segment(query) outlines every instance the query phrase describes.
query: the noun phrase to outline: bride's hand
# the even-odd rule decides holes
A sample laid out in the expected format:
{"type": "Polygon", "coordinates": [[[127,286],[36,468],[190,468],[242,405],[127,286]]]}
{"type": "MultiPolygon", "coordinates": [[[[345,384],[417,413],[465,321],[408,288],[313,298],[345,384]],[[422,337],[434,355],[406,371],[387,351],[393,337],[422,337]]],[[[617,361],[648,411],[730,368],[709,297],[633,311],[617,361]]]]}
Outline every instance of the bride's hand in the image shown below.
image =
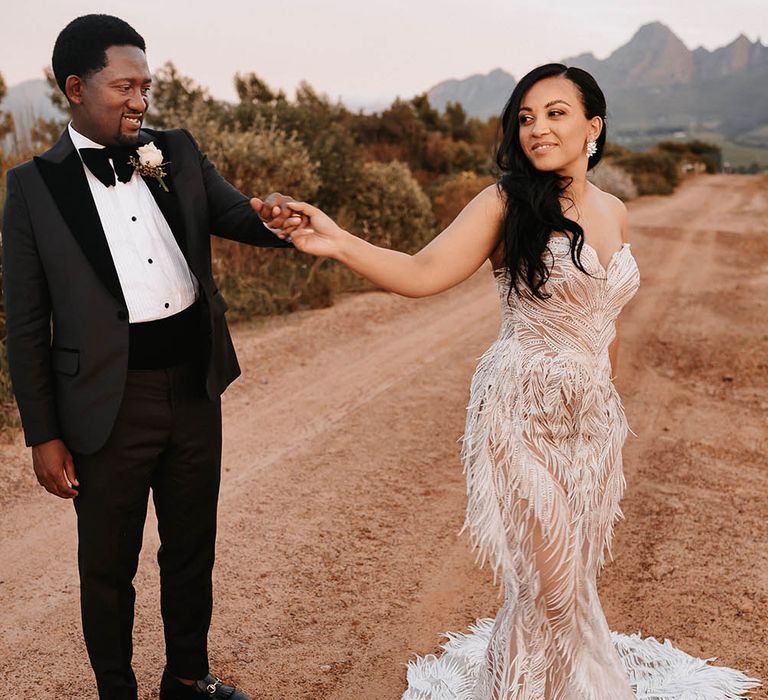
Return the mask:
{"type": "Polygon", "coordinates": [[[291,201],[287,203],[287,206],[303,215],[302,220],[308,219],[308,223],[300,226],[290,232],[290,239],[296,248],[301,251],[315,256],[339,258],[343,241],[351,235],[340,227],[328,216],[321,210],[307,203],[291,201]]]}

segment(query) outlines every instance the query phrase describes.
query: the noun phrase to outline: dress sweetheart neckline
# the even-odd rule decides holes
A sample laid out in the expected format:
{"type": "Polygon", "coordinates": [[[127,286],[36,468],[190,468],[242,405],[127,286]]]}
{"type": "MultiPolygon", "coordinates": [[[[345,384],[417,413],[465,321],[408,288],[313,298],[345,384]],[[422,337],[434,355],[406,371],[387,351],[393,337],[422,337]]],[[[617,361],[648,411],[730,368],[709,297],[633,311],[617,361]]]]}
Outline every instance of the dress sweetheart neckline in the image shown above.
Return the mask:
{"type": "MultiPolygon", "coordinates": [[[[607,275],[607,273],[611,266],[614,260],[623,250],[631,248],[631,244],[628,242],[622,242],[621,246],[612,254],[608,262],[607,266],[604,266],[600,260],[598,252],[591,244],[584,240],[582,244],[592,251],[594,255],[598,265],[603,273],[607,275]]],[[[562,239],[568,242],[570,247],[570,240],[567,236],[551,236],[548,243],[553,240],[562,239]]],[[[501,268],[493,268],[492,271],[494,275],[498,272],[503,274],[506,270],[506,266],[501,268]]]]}
{"type": "MultiPolygon", "coordinates": [[[[603,265],[596,249],[589,243],[585,240],[582,239],[583,246],[589,248],[594,254],[596,260],[603,273],[607,274],[608,271],[617,255],[627,248],[630,248],[631,244],[628,242],[622,242],[621,246],[614,252],[613,252],[608,261],[607,265],[603,265]]],[[[570,239],[565,236],[551,236],[550,241],[553,239],[562,239],[566,241],[570,244],[570,239]]]]}

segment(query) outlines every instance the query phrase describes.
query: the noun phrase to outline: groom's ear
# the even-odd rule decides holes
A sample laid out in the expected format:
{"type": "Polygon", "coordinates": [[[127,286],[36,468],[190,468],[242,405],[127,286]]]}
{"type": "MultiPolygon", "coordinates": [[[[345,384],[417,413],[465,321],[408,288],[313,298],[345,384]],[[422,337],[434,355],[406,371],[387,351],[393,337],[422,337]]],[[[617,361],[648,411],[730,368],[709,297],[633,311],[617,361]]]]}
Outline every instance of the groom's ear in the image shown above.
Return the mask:
{"type": "Polygon", "coordinates": [[[84,84],[83,80],[78,75],[69,75],[65,82],[65,95],[70,104],[75,104],[77,105],[82,104],[82,96],[84,84]]]}

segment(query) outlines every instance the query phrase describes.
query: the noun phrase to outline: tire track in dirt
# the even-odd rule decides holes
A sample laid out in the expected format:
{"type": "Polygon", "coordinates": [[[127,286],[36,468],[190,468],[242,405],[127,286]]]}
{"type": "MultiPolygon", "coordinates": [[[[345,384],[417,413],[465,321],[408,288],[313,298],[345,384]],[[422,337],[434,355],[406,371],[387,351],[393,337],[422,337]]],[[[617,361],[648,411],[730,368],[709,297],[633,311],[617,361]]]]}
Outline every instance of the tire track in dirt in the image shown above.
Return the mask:
{"type": "MultiPolygon", "coordinates": [[[[663,228],[647,224],[659,222],[660,213],[646,200],[631,214],[643,280],[642,292],[621,321],[625,345],[631,347],[619,387],[638,438],[629,437],[625,451],[625,469],[630,486],[625,501],[626,522],[617,529],[617,561],[602,576],[600,588],[609,620],[620,629],[671,638],[676,645],[702,658],[717,656],[720,663],[741,668],[764,679],[768,678],[765,625],[768,530],[759,515],[768,485],[764,456],[766,444],[766,371],[746,358],[753,353],[765,359],[768,348],[760,319],[768,286],[768,230],[765,211],[753,205],[763,197],[765,177],[744,181],[719,175],[711,180],[693,180],[664,205],[663,228]],[[743,391],[753,392],[751,406],[743,401],[743,391]]],[[[754,694],[755,699],[767,697],[763,688],[754,694]]]]}
{"type": "MultiPolygon", "coordinates": [[[[404,688],[405,664],[413,653],[437,651],[442,630],[462,630],[477,617],[493,615],[500,603],[489,570],[477,570],[466,539],[456,537],[464,516],[465,490],[458,454],[469,382],[476,361],[497,333],[498,304],[488,270],[439,298],[413,301],[381,293],[348,296],[331,308],[239,327],[234,335],[244,374],[225,395],[225,455],[220,507],[215,610],[210,642],[212,669],[268,700],[393,700],[404,688]]],[[[624,453],[629,488],[623,503],[626,519],[616,529],[615,561],[607,566],[599,586],[611,628],[668,637],[684,649],[766,678],[767,525],[765,450],[768,389],[758,358],[766,349],[765,323],[768,276],[766,178],[710,175],[689,180],[671,197],[643,198],[630,204],[631,241],[643,279],[640,293],[623,314],[619,386],[633,430],[624,453]]],[[[28,454],[18,438],[0,448],[3,475],[13,488],[0,495],[0,530],[5,554],[0,574],[4,615],[0,678],[8,686],[20,671],[40,699],[95,697],[79,628],[73,508],[42,492],[32,478],[28,454]]],[[[149,517],[138,578],[135,660],[142,698],[153,698],[163,661],[153,514],[149,517]]]]}

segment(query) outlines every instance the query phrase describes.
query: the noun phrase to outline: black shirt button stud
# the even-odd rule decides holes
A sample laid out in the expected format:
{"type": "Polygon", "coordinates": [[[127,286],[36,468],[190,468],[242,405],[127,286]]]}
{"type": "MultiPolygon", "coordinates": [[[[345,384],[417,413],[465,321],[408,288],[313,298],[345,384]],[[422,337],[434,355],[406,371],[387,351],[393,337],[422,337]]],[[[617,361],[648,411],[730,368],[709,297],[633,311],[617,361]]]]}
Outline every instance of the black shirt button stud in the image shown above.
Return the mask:
{"type": "Polygon", "coordinates": [[[137,219],[137,217],[136,216],[132,216],[131,219],[131,221],[135,222],[137,219]]]}
{"type": "Polygon", "coordinates": [[[127,310],[121,309],[117,311],[117,319],[121,321],[123,321],[127,320],[128,316],[127,310]]]}
{"type": "Polygon", "coordinates": [[[149,265],[150,264],[154,263],[153,262],[153,261],[150,257],[148,260],[149,265]]]}
{"type": "Polygon", "coordinates": [[[169,308],[170,304],[166,302],[164,305],[166,309],[169,308]]]}

